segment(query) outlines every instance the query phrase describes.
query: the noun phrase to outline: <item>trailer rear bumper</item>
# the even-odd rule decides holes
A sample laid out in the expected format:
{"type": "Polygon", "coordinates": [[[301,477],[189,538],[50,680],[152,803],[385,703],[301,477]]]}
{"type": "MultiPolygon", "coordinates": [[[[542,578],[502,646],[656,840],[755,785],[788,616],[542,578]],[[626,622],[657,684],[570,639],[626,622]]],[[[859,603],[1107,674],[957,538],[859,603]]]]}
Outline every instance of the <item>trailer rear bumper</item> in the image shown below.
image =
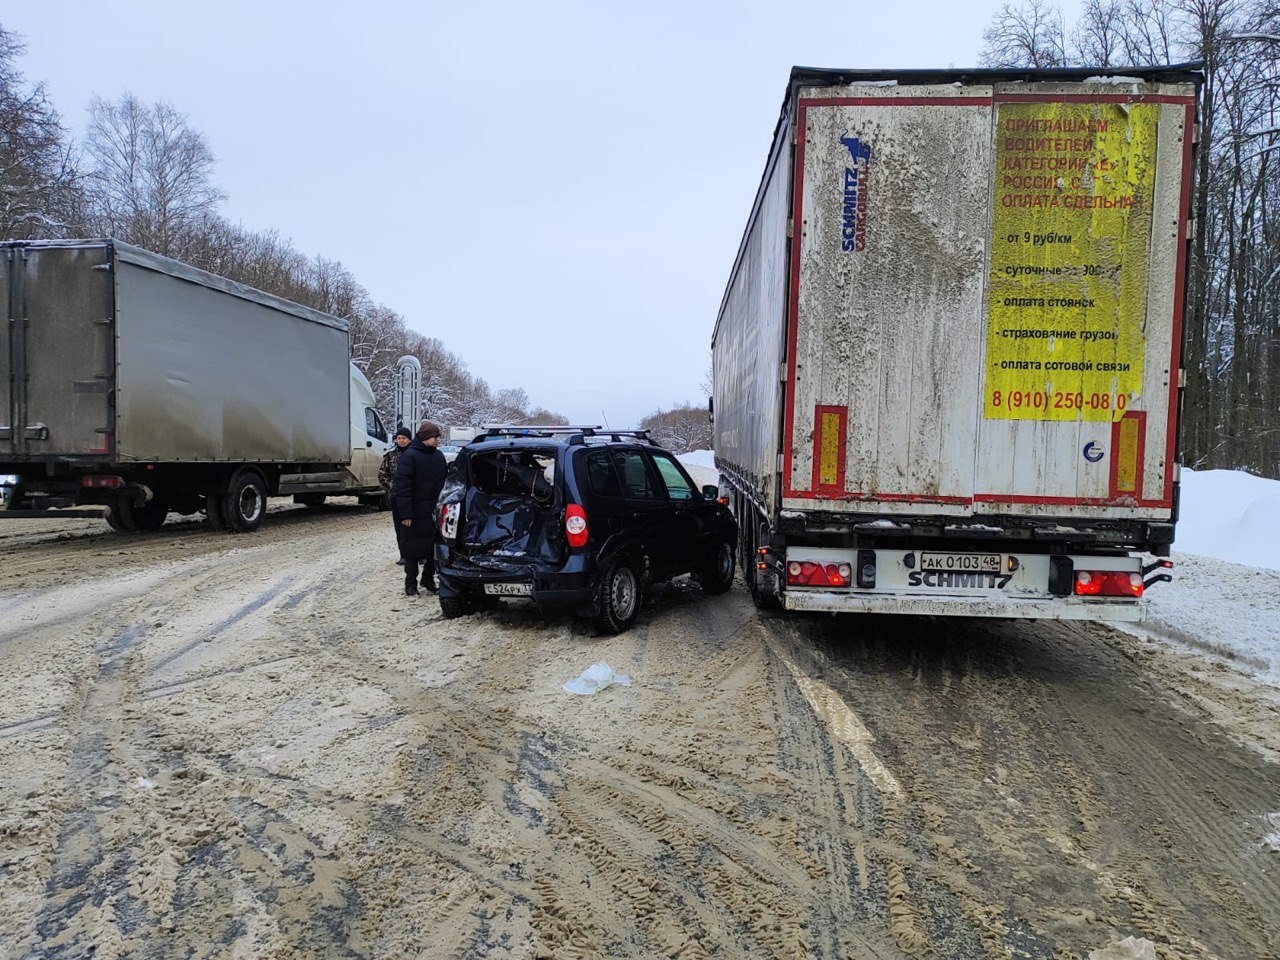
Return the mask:
{"type": "Polygon", "coordinates": [[[929,596],[788,590],[783,599],[784,609],[813,612],[900,614],[922,616],[960,616],[1025,619],[1087,620],[1121,622],[1141,622],[1146,617],[1146,603],[1142,601],[1114,601],[1082,600],[1074,598],[1034,598],[955,596],[929,596]]]}

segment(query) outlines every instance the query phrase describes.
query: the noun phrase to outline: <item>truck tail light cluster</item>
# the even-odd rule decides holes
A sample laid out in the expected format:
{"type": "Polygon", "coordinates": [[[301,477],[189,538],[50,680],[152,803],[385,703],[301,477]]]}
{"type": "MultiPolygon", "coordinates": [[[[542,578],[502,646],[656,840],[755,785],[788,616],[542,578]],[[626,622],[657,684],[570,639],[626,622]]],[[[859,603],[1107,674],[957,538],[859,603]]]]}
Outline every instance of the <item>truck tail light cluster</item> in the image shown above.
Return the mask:
{"type": "Polygon", "coordinates": [[[445,504],[440,510],[439,527],[443,538],[452,540],[456,538],[458,531],[458,525],[460,513],[460,505],[457,501],[445,504]]]}
{"type": "Polygon", "coordinates": [[[1075,574],[1074,594],[1080,596],[1142,597],[1144,589],[1143,575],[1138,572],[1116,571],[1093,571],[1077,570],[1075,574]]]}
{"type": "Polygon", "coordinates": [[[584,509],[581,505],[571,503],[566,506],[564,520],[566,536],[570,547],[579,548],[587,544],[589,533],[587,519],[584,509]]]}
{"type": "Polygon", "coordinates": [[[81,487],[91,489],[115,489],[123,486],[125,482],[122,477],[114,475],[86,475],[81,478],[81,487]]]}
{"type": "Polygon", "coordinates": [[[810,561],[790,560],[787,565],[787,585],[805,586],[840,587],[849,587],[852,571],[850,563],[828,563],[824,564],[810,561]]]}

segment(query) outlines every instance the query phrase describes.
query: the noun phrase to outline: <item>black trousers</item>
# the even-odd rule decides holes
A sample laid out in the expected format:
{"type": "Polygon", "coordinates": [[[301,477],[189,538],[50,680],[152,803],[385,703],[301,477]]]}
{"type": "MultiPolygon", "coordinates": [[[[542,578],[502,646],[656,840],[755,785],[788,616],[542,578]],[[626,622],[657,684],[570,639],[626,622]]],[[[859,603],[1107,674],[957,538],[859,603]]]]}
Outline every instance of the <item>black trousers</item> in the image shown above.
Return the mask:
{"type": "Polygon", "coordinates": [[[423,579],[433,578],[435,574],[435,558],[434,551],[435,541],[435,526],[430,526],[425,536],[419,533],[415,537],[413,528],[401,528],[401,547],[405,562],[405,587],[417,584],[420,570],[423,579]]]}
{"type": "Polygon", "coordinates": [[[404,537],[405,529],[401,524],[399,518],[395,516],[393,511],[392,520],[396,538],[398,555],[401,559],[405,559],[404,548],[404,537]]]}

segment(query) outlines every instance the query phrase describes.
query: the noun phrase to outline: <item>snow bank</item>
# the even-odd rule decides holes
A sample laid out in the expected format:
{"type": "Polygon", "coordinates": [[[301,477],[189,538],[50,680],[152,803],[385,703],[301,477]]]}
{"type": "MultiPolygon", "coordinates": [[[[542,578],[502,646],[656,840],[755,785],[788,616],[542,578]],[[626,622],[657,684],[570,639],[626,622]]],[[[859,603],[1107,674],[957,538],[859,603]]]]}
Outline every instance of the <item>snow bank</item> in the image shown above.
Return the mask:
{"type": "Polygon", "coordinates": [[[1176,530],[1175,550],[1249,566],[1280,570],[1280,482],[1257,477],[1242,472],[1221,470],[1199,471],[1183,470],[1181,511],[1176,530]]]}

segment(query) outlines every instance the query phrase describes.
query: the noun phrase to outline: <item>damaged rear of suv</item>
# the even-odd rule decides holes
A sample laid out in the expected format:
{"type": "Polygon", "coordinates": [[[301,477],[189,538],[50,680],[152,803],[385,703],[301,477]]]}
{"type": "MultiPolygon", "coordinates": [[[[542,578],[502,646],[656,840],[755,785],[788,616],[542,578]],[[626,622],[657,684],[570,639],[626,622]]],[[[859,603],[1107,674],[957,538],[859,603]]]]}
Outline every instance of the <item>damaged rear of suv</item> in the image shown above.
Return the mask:
{"type": "Polygon", "coordinates": [[[737,525],[711,485],[699,490],[677,459],[649,439],[646,431],[602,431],[599,427],[493,428],[461,450],[440,500],[437,569],[441,610],[449,619],[494,606],[504,597],[526,597],[543,607],[570,607],[609,634],[629,629],[638,616],[646,585],[690,573],[708,593],[722,593],[730,588],[735,572],[737,525]]]}

